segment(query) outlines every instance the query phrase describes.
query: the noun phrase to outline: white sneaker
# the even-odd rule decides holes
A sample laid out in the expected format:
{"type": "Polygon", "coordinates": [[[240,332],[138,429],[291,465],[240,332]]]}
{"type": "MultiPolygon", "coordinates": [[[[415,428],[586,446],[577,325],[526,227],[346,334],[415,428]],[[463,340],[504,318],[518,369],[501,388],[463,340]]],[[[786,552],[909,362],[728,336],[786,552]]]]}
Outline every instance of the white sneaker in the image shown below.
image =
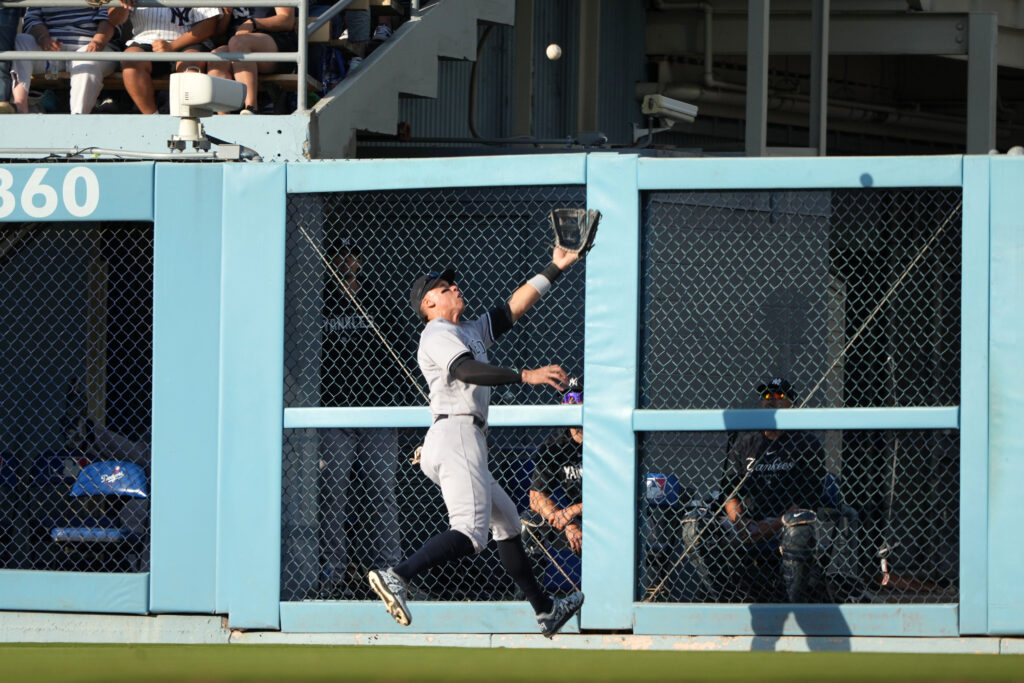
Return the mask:
{"type": "Polygon", "coordinates": [[[380,41],[382,42],[388,39],[392,36],[392,29],[388,26],[384,24],[378,24],[372,36],[372,41],[380,41]]]}
{"type": "Polygon", "coordinates": [[[371,589],[382,599],[388,612],[400,625],[407,626],[411,624],[411,616],[406,605],[406,599],[407,589],[404,581],[390,568],[380,570],[371,570],[368,575],[368,579],[371,589]]]}
{"type": "Polygon", "coordinates": [[[541,634],[550,639],[559,632],[568,620],[578,613],[584,601],[584,596],[582,592],[576,592],[566,597],[554,600],[552,608],[550,612],[537,615],[537,620],[541,628],[541,634]]]}

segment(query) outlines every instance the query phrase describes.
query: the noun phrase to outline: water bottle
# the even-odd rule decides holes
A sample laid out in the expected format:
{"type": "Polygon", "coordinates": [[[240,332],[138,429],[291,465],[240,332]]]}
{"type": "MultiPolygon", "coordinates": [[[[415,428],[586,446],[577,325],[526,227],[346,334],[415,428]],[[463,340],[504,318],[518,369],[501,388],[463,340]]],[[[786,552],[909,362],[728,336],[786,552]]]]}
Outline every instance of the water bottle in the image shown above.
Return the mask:
{"type": "Polygon", "coordinates": [[[45,74],[44,78],[47,80],[56,80],[61,69],[60,70],[61,62],[54,60],[47,60],[46,63],[45,74]]]}

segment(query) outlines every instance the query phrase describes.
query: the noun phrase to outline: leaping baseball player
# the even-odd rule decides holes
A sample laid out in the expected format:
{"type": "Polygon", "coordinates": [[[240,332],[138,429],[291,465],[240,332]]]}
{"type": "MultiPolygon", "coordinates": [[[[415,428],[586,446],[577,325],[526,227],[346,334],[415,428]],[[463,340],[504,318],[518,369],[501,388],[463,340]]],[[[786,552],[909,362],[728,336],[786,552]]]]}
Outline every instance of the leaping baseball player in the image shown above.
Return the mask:
{"type": "Polygon", "coordinates": [[[537,583],[521,540],[521,522],[517,507],[489,472],[486,433],[491,386],[522,383],[551,386],[562,393],[569,379],[559,364],[518,371],[489,364],[487,349],[539,300],[565,270],[579,259],[579,253],[555,246],[551,264],[517,289],[508,301],[499,304],[477,319],[462,320],[467,305],[453,269],[421,275],[411,284],[410,305],[425,324],[419,340],[418,364],[429,386],[429,400],[433,421],[425,437],[420,464],[422,471],[441,488],[451,529],[428,539],[421,548],[396,566],[369,571],[368,581],[399,625],[410,625],[412,616],[406,603],[407,583],[429,568],[484,550],[490,532],[495,540],[502,565],[533,607],[543,636],[552,637],[579,611],[585,598],[580,591],[560,599],[551,599],[537,583]]]}

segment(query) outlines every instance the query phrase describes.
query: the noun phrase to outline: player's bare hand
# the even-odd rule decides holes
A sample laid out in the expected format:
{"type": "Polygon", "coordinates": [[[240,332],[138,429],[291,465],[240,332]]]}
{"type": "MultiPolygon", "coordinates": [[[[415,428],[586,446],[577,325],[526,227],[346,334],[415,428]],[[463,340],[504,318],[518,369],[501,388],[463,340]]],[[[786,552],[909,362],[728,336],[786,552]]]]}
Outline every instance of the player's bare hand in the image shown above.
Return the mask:
{"type": "Polygon", "coordinates": [[[563,270],[579,260],[579,254],[574,252],[570,252],[560,247],[556,246],[553,251],[552,260],[553,263],[563,270]]]}
{"type": "Polygon", "coordinates": [[[580,555],[582,550],[582,532],[579,526],[575,524],[570,524],[565,527],[564,532],[571,549],[576,555],[580,555]]]}
{"type": "Polygon", "coordinates": [[[534,369],[523,369],[521,374],[523,383],[534,385],[547,385],[551,386],[560,392],[564,391],[568,383],[568,377],[564,370],[558,365],[550,365],[534,369]]]}
{"type": "Polygon", "coordinates": [[[167,52],[171,51],[171,42],[163,39],[155,39],[152,44],[152,50],[155,52],[167,52]]]}

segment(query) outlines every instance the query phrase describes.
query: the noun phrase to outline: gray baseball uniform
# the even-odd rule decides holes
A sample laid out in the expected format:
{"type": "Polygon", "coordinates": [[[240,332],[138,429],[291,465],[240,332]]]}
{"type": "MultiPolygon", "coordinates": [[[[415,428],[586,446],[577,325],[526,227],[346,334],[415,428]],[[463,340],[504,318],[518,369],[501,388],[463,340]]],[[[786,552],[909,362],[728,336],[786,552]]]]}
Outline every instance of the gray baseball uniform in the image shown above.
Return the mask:
{"type": "Polygon", "coordinates": [[[487,350],[494,341],[491,317],[489,313],[471,321],[454,323],[442,318],[434,319],[425,326],[421,334],[417,356],[420,368],[429,386],[430,407],[435,420],[427,433],[422,453],[421,468],[430,479],[440,486],[449,516],[450,527],[470,538],[476,551],[480,552],[487,544],[488,527],[496,541],[512,538],[521,533],[521,521],[514,503],[489,472],[485,430],[491,391],[490,387],[467,383],[454,378],[451,373],[451,363],[468,352],[474,360],[487,363],[487,350]]]}

